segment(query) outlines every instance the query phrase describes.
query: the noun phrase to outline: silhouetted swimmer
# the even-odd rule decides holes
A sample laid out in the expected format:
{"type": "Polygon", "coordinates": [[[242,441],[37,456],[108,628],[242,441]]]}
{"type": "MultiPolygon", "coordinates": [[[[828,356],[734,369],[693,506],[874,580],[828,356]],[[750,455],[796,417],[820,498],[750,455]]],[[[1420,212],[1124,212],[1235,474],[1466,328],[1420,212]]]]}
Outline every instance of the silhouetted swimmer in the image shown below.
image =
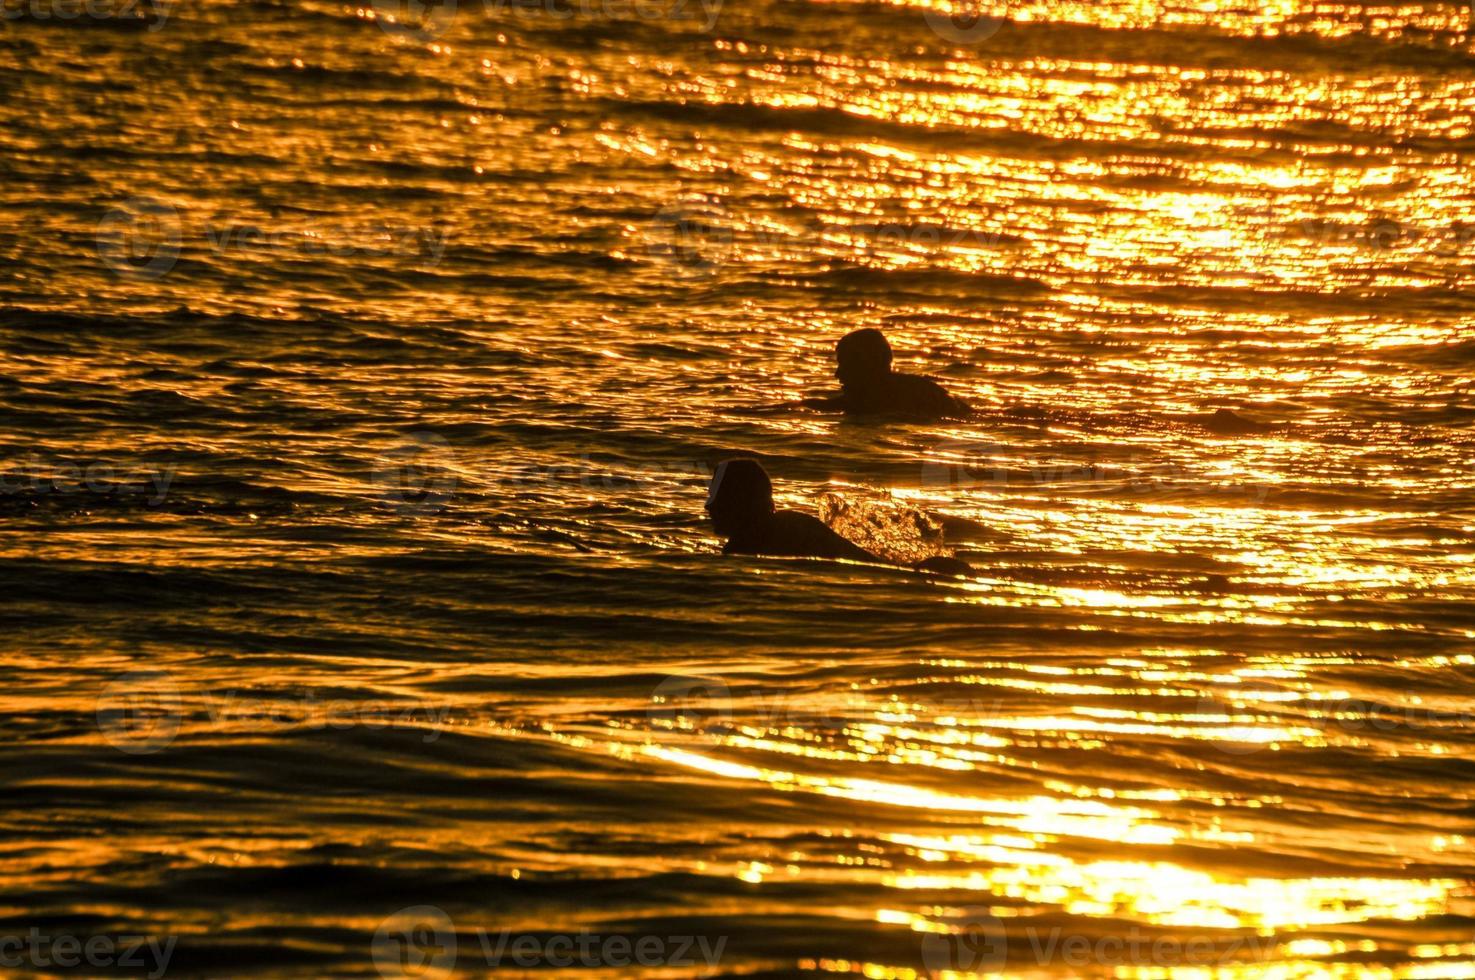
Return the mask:
{"type": "Polygon", "coordinates": [[[1235,411],[1221,408],[1213,412],[1195,413],[1164,413],[1164,417],[1199,427],[1214,435],[1226,437],[1237,436],[1251,436],[1285,432],[1296,427],[1286,424],[1269,424],[1256,421],[1239,414],[1235,411]]]}
{"type": "Polygon", "coordinates": [[[853,415],[892,415],[933,419],[966,417],[971,411],[967,403],[950,394],[937,382],[926,377],[892,371],[893,354],[889,343],[879,330],[867,328],[850,332],[836,346],[837,376],[843,390],[837,397],[804,400],[800,404],[806,407],[841,410],[853,415]]]}
{"type": "Polygon", "coordinates": [[[1210,415],[1195,417],[1197,424],[1217,435],[1229,436],[1262,434],[1273,430],[1275,427],[1251,420],[1231,410],[1221,408],[1210,415]]]}
{"type": "MultiPolygon", "coordinates": [[[[717,534],[728,539],[723,549],[723,554],[734,554],[842,559],[879,564],[891,564],[844,538],[816,517],[794,511],[776,510],[770,478],[759,462],[751,458],[734,458],[718,464],[711,483],[706,508],[717,534]]],[[[967,574],[974,570],[959,559],[937,556],[911,566],[917,570],[948,574],[967,574]]]]}

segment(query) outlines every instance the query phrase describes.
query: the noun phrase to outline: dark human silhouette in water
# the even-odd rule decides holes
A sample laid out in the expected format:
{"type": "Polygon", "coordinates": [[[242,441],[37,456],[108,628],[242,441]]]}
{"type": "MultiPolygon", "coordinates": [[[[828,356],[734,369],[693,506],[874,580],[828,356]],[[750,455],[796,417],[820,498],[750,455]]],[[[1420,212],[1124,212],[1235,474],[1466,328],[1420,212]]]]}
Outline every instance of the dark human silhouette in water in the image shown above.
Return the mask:
{"type": "Polygon", "coordinates": [[[960,418],[970,414],[970,407],[930,378],[892,371],[892,349],[882,333],[872,327],[849,332],[836,345],[837,377],[841,384],[841,395],[827,398],[806,399],[798,404],[805,407],[844,411],[848,414],[866,416],[887,415],[931,419],[960,418]]]}
{"type": "Polygon", "coordinates": [[[1261,434],[1275,430],[1278,427],[1254,421],[1243,416],[1234,411],[1221,408],[1210,414],[1189,416],[1189,420],[1217,436],[1244,436],[1261,434]]]}
{"type": "MultiPolygon", "coordinates": [[[[878,564],[891,564],[844,538],[816,517],[794,511],[780,511],[775,508],[770,478],[760,463],[753,458],[736,458],[719,463],[710,486],[706,509],[718,534],[728,539],[723,549],[723,554],[733,554],[841,559],[878,564]]],[[[911,566],[917,570],[945,574],[968,574],[974,569],[958,559],[937,556],[911,566]]]]}
{"type": "MultiPolygon", "coordinates": [[[[1055,420],[1090,426],[1099,421],[1088,414],[1059,409],[1048,410],[1030,406],[1014,406],[998,412],[978,413],[931,378],[892,371],[892,349],[881,331],[867,327],[847,334],[836,344],[837,374],[842,390],[838,396],[807,399],[794,403],[802,407],[844,412],[854,416],[888,416],[930,420],[976,418],[991,414],[1043,427],[1055,420]]],[[[1257,422],[1230,410],[1220,409],[1216,412],[1166,416],[1202,428],[1215,435],[1228,437],[1262,435],[1286,427],[1257,422]]]]}

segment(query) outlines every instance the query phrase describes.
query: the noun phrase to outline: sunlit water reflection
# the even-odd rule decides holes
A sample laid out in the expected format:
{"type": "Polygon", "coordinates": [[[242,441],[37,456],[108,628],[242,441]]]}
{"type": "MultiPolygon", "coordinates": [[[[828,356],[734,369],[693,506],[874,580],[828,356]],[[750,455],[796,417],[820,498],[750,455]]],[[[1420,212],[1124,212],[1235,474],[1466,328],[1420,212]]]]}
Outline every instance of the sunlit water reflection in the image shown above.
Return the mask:
{"type": "Polygon", "coordinates": [[[955,9],[912,3],[752,2],[648,5],[438,7],[411,24],[378,5],[176,4],[156,27],[28,15],[0,21],[7,177],[0,189],[6,442],[3,547],[7,644],[3,935],[170,935],[174,973],[473,974],[495,970],[486,937],[569,933],[722,939],[719,963],[601,961],[608,972],[1177,977],[1475,977],[1469,834],[1475,637],[1475,330],[1468,7],[1452,4],[1118,2],[955,9]],[[950,582],[860,566],[721,558],[699,512],[713,462],[738,451],[762,455],[786,505],[814,510],[823,494],[933,512],[979,576],[950,582]],[[876,426],[774,407],[830,384],[832,342],[859,325],[886,329],[905,367],[934,374],[980,410],[967,422],[876,426]],[[411,963],[381,941],[398,910],[438,908],[435,954],[411,963]],[[1241,432],[1214,428],[1219,408],[1259,423],[1241,432]]]}

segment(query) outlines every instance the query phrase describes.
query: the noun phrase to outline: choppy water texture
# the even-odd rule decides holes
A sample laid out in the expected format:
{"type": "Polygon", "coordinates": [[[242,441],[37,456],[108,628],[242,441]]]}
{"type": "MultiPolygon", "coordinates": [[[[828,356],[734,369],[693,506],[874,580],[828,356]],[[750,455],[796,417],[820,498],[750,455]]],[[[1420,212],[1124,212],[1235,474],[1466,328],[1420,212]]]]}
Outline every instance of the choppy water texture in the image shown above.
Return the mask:
{"type": "Polygon", "coordinates": [[[70,19],[38,0],[0,19],[0,286],[5,457],[0,580],[4,622],[0,934],[169,939],[169,974],[438,975],[490,972],[504,930],[557,972],[584,972],[545,942],[561,932],[647,942],[643,963],[597,945],[608,973],[1264,977],[1475,976],[1470,840],[1475,661],[1475,203],[1475,77],[1464,6],[1434,3],[1026,3],[981,22],[906,3],[731,1],[715,13],[692,4],[442,5],[405,19],[324,2],[198,2],[70,19]],[[814,509],[825,492],[937,513],[980,577],[952,582],[852,564],[722,558],[700,515],[711,465],[736,451],[762,456],[788,505],[814,509]],[[830,345],[859,325],[886,329],[904,366],[937,376],[981,409],[968,423],[874,426],[772,407],[830,385],[830,345]],[[1266,427],[1232,435],[1196,423],[1226,407],[1266,427]],[[701,936],[716,963],[667,941],[701,936]]]}

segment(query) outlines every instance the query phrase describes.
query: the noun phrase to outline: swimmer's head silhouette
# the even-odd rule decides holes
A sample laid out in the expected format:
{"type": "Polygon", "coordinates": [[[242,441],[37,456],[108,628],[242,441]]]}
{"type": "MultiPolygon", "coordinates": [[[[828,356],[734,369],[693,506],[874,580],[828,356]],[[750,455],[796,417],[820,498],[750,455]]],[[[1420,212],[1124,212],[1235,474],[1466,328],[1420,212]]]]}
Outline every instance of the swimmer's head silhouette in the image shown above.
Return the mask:
{"type": "Polygon", "coordinates": [[[866,328],[853,331],[842,338],[836,345],[837,370],[836,375],[843,387],[863,387],[884,381],[891,372],[892,352],[889,343],[880,331],[872,328],[866,328]]]}
{"type": "Polygon", "coordinates": [[[966,403],[952,395],[933,379],[892,370],[892,350],[885,336],[875,328],[863,328],[845,335],[836,346],[837,374],[842,390],[838,398],[805,402],[806,407],[839,408],[851,415],[886,415],[930,419],[967,417],[970,410],[966,403]]]}
{"type": "Polygon", "coordinates": [[[724,536],[731,536],[772,515],[775,509],[771,480],[761,464],[753,458],[735,458],[720,463],[715,470],[706,504],[706,509],[718,534],[724,536]]]}

